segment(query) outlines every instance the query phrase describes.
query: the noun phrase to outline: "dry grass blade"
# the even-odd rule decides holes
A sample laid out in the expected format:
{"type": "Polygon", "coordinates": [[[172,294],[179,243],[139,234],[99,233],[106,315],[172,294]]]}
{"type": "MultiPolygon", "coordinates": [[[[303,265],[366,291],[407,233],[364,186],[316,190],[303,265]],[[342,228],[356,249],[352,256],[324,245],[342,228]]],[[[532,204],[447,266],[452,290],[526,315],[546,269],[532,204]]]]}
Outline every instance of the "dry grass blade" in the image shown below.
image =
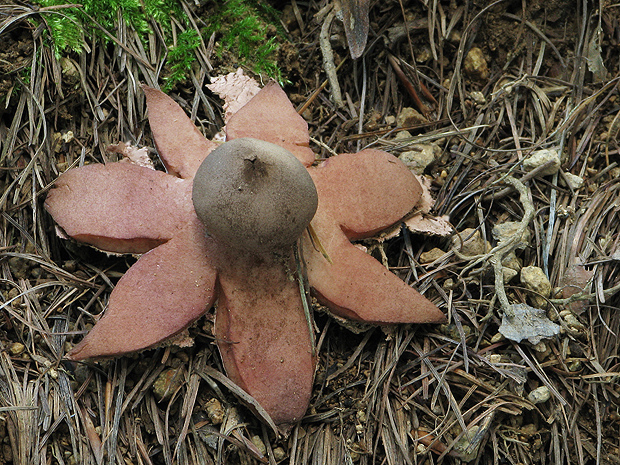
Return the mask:
{"type": "Polygon", "coordinates": [[[34,380],[29,380],[27,376],[20,380],[10,360],[6,354],[2,354],[0,361],[1,376],[0,391],[3,403],[3,410],[6,414],[8,435],[11,440],[12,452],[15,463],[22,465],[39,462],[38,444],[33,439],[38,437],[37,419],[40,407],[38,400],[38,393],[39,383],[34,380]]]}

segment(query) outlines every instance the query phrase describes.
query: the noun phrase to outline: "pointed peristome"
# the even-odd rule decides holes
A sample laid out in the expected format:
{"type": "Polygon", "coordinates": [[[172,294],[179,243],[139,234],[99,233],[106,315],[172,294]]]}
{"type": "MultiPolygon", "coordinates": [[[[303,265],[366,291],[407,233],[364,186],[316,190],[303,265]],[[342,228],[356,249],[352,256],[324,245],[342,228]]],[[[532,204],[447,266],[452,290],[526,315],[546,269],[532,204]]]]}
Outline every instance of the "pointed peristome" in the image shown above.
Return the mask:
{"type": "Polygon", "coordinates": [[[228,246],[252,251],[260,254],[270,251],[278,252],[286,249],[299,238],[316,212],[317,204],[317,194],[315,186],[307,170],[291,152],[275,144],[251,138],[238,138],[225,143],[212,152],[199,168],[194,179],[192,196],[196,212],[209,233],[228,246]]]}

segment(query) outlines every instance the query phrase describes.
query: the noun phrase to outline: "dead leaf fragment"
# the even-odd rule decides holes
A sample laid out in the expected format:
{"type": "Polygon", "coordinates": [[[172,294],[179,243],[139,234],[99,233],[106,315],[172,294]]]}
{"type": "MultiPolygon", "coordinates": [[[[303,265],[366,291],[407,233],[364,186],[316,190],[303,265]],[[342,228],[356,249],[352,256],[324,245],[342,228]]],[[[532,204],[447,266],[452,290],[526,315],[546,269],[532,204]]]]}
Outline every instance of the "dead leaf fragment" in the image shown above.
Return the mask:
{"type": "Polygon", "coordinates": [[[119,154],[129,161],[139,166],[155,170],[154,165],[148,154],[148,148],[146,147],[138,148],[128,143],[120,142],[107,147],[108,152],[119,154]]]}
{"type": "MultiPolygon", "coordinates": [[[[585,291],[588,284],[592,279],[594,275],[593,270],[586,270],[583,265],[576,263],[568,267],[561,281],[562,293],[562,298],[568,298],[577,293],[585,291]]],[[[587,300],[583,300],[570,303],[569,307],[571,311],[578,315],[580,315],[589,305],[587,300]]]]}
{"type": "Polygon", "coordinates": [[[252,78],[244,74],[242,69],[238,68],[236,72],[230,73],[226,75],[213,78],[212,83],[205,86],[225,101],[223,108],[225,111],[225,122],[227,125],[229,118],[253,98],[261,89],[257,81],[252,78]]]}
{"type": "Polygon", "coordinates": [[[532,344],[538,344],[542,339],[554,337],[560,333],[560,326],[549,319],[544,310],[530,306],[526,304],[514,304],[509,307],[509,310],[504,313],[499,331],[502,335],[508,339],[516,342],[520,342],[525,339],[532,344]]]}

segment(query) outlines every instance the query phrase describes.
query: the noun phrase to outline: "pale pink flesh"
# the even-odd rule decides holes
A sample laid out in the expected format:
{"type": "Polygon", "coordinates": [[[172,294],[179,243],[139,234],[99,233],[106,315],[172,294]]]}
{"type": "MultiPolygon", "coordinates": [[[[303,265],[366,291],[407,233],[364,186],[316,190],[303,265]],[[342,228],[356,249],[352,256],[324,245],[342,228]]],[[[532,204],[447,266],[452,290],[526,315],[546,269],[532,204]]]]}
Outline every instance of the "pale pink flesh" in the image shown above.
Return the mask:
{"type": "Polygon", "coordinates": [[[211,151],[218,145],[205,138],[191,121],[183,110],[171,97],[160,91],[147,86],[143,86],[147,101],[149,123],[155,140],[158,152],[169,173],[187,179],[192,178],[202,162],[211,151]]]}
{"type": "Polygon", "coordinates": [[[392,155],[382,151],[368,149],[354,154],[343,154],[329,158],[318,166],[308,169],[319,192],[319,212],[317,216],[325,217],[326,223],[330,222],[341,227],[350,239],[355,240],[370,237],[394,224],[413,210],[421,198],[422,190],[419,183],[402,162],[392,155]]]}
{"type": "Polygon", "coordinates": [[[413,209],[420,199],[421,187],[417,181],[400,161],[385,152],[373,150],[367,150],[354,154],[341,155],[329,159],[318,167],[309,169],[319,194],[319,208],[311,224],[320,242],[331,260],[331,265],[305,233],[303,247],[310,286],[319,300],[339,316],[374,323],[425,323],[445,321],[445,316],[436,306],[393,274],[372,257],[350,243],[349,239],[363,239],[391,226],[413,209]]]}
{"type": "Polygon", "coordinates": [[[68,236],[108,252],[121,253],[143,253],[169,240],[195,215],[191,199],[191,181],[177,178],[158,171],[125,162],[119,162],[106,165],[96,164],[70,170],[61,175],[47,196],[45,207],[68,236]]]}
{"type": "Polygon", "coordinates": [[[228,375],[233,381],[256,399],[283,431],[302,418],[310,399],[315,366],[308,327],[304,314],[297,282],[288,273],[286,267],[294,267],[293,263],[284,264],[268,256],[258,258],[247,255],[242,257],[224,254],[218,261],[223,265],[219,271],[219,297],[215,325],[215,336],[228,375]]]}
{"type": "Polygon", "coordinates": [[[230,119],[226,127],[227,140],[245,137],[251,137],[276,144],[290,151],[306,166],[310,166],[314,161],[315,157],[313,152],[309,147],[309,141],[308,126],[306,122],[295,110],[286,94],[276,82],[272,81],[268,84],[230,119]]]}
{"type": "Polygon", "coordinates": [[[215,298],[216,271],[207,260],[208,249],[212,246],[206,237],[201,223],[197,219],[188,223],[186,227],[169,241],[145,254],[130,268],[120,280],[111,294],[108,307],[104,315],[82,341],[69,352],[68,357],[73,360],[120,355],[152,347],[179,333],[207,311],[213,305],[215,298]]]}
{"type": "Polygon", "coordinates": [[[341,231],[316,225],[315,230],[332,262],[331,264],[316,250],[308,239],[304,239],[304,256],[306,260],[309,283],[317,299],[335,314],[342,317],[375,324],[407,323],[433,323],[445,321],[445,315],[431,302],[405,283],[371,256],[352,244],[341,231]]]}

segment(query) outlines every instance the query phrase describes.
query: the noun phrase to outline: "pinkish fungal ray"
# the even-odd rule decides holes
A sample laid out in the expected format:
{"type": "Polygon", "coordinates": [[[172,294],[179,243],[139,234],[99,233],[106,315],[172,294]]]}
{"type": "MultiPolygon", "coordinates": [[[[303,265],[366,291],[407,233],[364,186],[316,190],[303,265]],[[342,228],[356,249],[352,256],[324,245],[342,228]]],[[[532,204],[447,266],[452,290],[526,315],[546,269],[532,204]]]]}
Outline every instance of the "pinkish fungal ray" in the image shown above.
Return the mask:
{"type": "Polygon", "coordinates": [[[187,179],[193,178],[196,171],[208,154],[218,145],[205,138],[187,116],[183,110],[172,98],[160,91],[146,86],[142,86],[147,99],[148,116],[150,125],[159,155],[170,174],[187,179]]]}
{"type": "Polygon", "coordinates": [[[191,201],[191,180],[184,180],[147,168],[138,166],[128,162],[119,162],[106,165],[94,164],[70,170],[62,174],[48,194],[44,206],[68,236],[108,252],[119,253],[143,253],[165,242],[174,236],[190,218],[195,217],[191,201]]]}
{"type": "Polygon", "coordinates": [[[196,218],[166,243],[141,256],[119,281],[111,295],[106,312],[84,339],[69,352],[68,357],[73,360],[81,360],[93,357],[108,357],[146,349],[161,343],[185,329],[212,306],[216,297],[216,271],[209,262],[207,256],[211,241],[206,237],[201,223],[196,218]]]}
{"type": "Polygon", "coordinates": [[[309,145],[308,125],[302,117],[298,115],[286,94],[276,82],[272,81],[268,84],[230,119],[226,128],[227,140],[245,137],[255,138],[276,144],[288,150],[296,156],[305,166],[309,166],[314,162],[315,156],[309,145]]]}
{"type": "Polygon", "coordinates": [[[268,255],[259,257],[248,254],[243,257],[220,248],[222,255],[217,261],[222,265],[219,270],[219,297],[215,325],[216,340],[229,377],[238,385],[251,394],[265,409],[282,430],[286,431],[304,415],[310,399],[315,366],[311,343],[297,282],[287,275],[286,268],[294,269],[292,258],[285,264],[282,259],[268,255]]]}
{"type": "Polygon", "coordinates": [[[319,205],[317,213],[311,223],[317,236],[328,255],[331,263],[326,259],[306,234],[303,247],[310,285],[319,300],[339,316],[377,324],[396,323],[427,323],[444,321],[444,315],[436,306],[384,267],[379,262],[351,243],[349,239],[360,239],[368,237],[393,225],[414,208],[421,196],[421,187],[404,165],[394,157],[384,152],[373,150],[366,150],[355,154],[346,154],[333,157],[310,171],[319,194],[319,205]]]}

